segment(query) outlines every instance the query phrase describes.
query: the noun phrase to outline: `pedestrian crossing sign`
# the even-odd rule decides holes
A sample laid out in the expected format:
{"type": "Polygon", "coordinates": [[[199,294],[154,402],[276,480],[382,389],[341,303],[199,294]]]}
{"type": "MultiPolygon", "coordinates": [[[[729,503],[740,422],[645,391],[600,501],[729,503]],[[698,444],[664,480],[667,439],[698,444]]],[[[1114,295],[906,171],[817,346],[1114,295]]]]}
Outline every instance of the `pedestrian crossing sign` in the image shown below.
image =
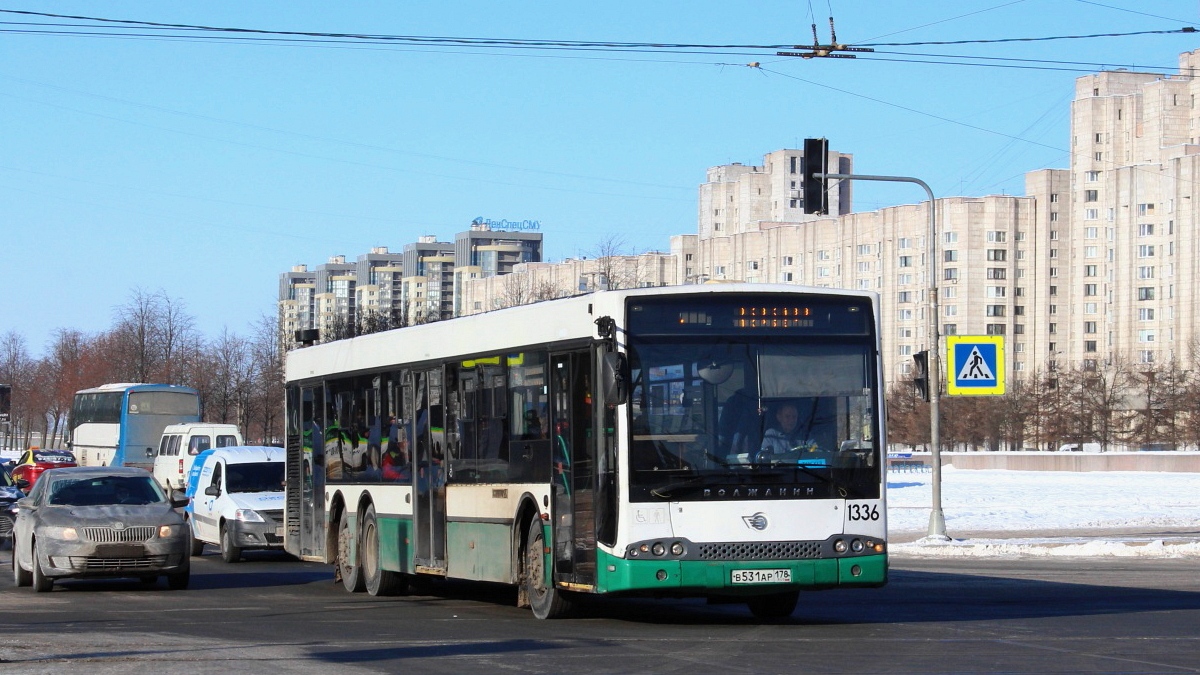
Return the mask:
{"type": "Polygon", "coordinates": [[[1003,395],[1005,391],[1004,356],[1004,336],[947,336],[947,356],[946,360],[947,390],[948,395],[1003,395]]]}

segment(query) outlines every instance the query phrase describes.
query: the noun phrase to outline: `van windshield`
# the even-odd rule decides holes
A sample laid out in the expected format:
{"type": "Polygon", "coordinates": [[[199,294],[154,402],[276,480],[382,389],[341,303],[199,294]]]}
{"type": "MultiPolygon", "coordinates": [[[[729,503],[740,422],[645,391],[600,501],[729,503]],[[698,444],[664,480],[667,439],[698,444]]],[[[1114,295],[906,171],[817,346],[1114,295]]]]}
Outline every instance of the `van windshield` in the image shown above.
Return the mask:
{"type": "Polygon", "coordinates": [[[226,480],[227,490],[232,493],[273,492],[283,490],[285,464],[281,462],[256,462],[254,463],[229,464],[225,467],[227,471],[226,480]]]}

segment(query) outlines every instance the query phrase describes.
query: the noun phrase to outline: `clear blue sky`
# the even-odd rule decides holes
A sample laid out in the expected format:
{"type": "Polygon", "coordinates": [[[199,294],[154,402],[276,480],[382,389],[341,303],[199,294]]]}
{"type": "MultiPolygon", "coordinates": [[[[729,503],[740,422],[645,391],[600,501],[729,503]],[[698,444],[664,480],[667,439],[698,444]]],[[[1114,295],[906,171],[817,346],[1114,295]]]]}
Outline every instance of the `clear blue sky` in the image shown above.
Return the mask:
{"type": "MultiPolygon", "coordinates": [[[[696,231],[696,190],[710,165],[759,162],[765,153],[825,135],[834,149],[854,154],[856,172],[920,176],[940,195],[1022,194],[1025,171],[1067,165],[1068,109],[1075,79],[1104,65],[1174,73],[1179,52],[1200,47],[1197,34],[935,46],[883,47],[856,60],[781,58],[771,50],[678,50],[674,53],[559,50],[521,51],[444,46],[238,42],[225,38],[67,36],[61,31],[94,32],[47,18],[0,12],[0,43],[0,333],[17,329],[40,354],[55,327],[102,331],[136,286],[183,300],[205,334],[244,333],[261,314],[274,312],[278,275],[295,264],[320,265],[335,253],[353,257],[381,244],[396,250],[426,233],[448,241],[475,217],[541,221],[550,260],[586,253],[612,234],[636,250],[668,249],[670,235],[696,231]],[[1026,68],[948,65],[946,54],[1080,63],[1001,62],[1026,68]]],[[[1200,23],[1200,4],[1193,0],[965,0],[953,3],[814,0],[611,2],[199,2],[0,0],[0,9],[179,24],[306,32],[655,43],[766,45],[811,43],[812,9],[822,42],[828,42],[830,10],[842,43],[973,40],[1172,30],[1200,23]]],[[[858,211],[924,199],[915,186],[854,186],[858,211]]]]}

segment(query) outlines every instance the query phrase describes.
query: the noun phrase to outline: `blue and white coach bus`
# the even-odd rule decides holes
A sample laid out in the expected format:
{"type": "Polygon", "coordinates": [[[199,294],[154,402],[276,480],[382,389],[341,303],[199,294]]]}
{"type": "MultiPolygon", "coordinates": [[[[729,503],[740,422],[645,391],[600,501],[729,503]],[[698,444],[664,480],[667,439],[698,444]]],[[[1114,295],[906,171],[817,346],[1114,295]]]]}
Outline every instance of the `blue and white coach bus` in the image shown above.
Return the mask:
{"type": "Polygon", "coordinates": [[[75,394],[68,424],[70,435],[69,445],[80,466],[136,466],[152,471],[156,453],[163,430],[167,425],[200,421],[200,396],[195,389],[177,385],[130,383],[114,383],[80,391],[75,394]]]}
{"type": "Polygon", "coordinates": [[[874,293],[777,285],[717,284],[600,292],[347,339],[291,351],[286,368],[287,466],[285,548],[303,559],[332,563],[346,589],[381,595],[402,593],[417,575],[511,583],[538,619],[562,616],[586,594],[705,597],[717,602],[744,602],[757,617],[776,618],[792,614],[801,590],[880,586],[887,581],[883,397],[879,345],[878,298],[874,293]]]}

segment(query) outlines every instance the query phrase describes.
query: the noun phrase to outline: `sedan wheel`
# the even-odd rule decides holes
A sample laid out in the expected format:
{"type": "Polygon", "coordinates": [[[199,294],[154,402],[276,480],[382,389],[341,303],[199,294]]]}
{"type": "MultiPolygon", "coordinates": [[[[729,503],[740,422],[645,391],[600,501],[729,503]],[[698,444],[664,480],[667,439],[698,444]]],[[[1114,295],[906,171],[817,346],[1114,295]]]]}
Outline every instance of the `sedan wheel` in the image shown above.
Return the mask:
{"type": "Polygon", "coordinates": [[[17,552],[15,546],[15,538],[13,542],[12,553],[13,577],[15,586],[20,587],[29,587],[32,583],[32,573],[21,567],[17,560],[17,552]]]}
{"type": "Polygon", "coordinates": [[[53,584],[53,579],[49,577],[45,576],[39,562],[36,542],[33,543],[31,552],[32,572],[32,583],[35,592],[47,592],[52,590],[53,584]]]}

